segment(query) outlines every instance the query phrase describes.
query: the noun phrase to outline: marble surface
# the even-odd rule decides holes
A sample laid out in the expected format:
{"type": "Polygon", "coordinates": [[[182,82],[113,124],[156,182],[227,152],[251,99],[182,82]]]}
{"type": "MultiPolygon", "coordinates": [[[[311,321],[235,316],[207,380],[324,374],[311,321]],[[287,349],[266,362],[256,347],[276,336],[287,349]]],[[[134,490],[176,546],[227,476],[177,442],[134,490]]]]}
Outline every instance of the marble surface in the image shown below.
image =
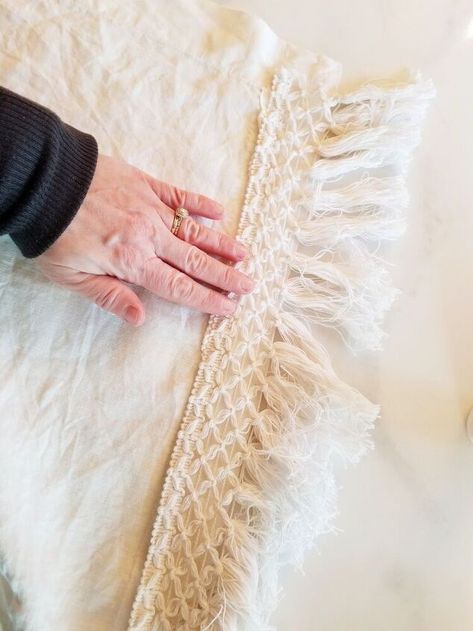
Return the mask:
{"type": "Polygon", "coordinates": [[[273,619],[278,631],[467,631],[473,628],[473,450],[465,428],[465,419],[473,404],[473,249],[473,211],[471,183],[473,179],[473,2],[460,0],[366,0],[322,2],[318,0],[226,0],[220,4],[259,14],[280,36],[305,47],[322,52],[344,63],[346,80],[393,73],[408,65],[434,80],[439,95],[430,110],[422,142],[410,167],[409,186],[411,198],[408,232],[385,255],[393,264],[394,282],[403,292],[385,322],[388,335],[384,351],[352,359],[341,353],[334,359],[339,373],[383,408],[374,436],[376,447],[360,464],[341,475],[339,534],[326,536],[305,563],[305,575],[289,570],[283,576],[285,594],[273,619]]]}

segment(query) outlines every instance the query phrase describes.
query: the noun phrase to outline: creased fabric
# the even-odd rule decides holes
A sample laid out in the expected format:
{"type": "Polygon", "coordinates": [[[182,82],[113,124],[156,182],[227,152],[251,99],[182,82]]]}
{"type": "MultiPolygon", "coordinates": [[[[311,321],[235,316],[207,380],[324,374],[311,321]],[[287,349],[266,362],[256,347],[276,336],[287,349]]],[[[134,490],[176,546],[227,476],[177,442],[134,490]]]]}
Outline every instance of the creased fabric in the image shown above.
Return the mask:
{"type": "Polygon", "coordinates": [[[209,317],[140,293],[149,314],[145,326],[133,330],[107,313],[50,283],[3,238],[0,243],[0,305],[2,328],[0,355],[0,544],[4,571],[16,596],[16,627],[27,630],[106,630],[269,629],[269,615],[276,602],[278,569],[283,562],[299,562],[319,533],[330,531],[336,510],[335,461],[356,462],[371,445],[369,433],[380,409],[337,377],[315,327],[322,325],[336,328],[351,349],[379,349],[382,342],[382,317],[396,295],[377,252],[381,241],[400,236],[406,203],[405,166],[419,138],[420,124],[433,87],[416,77],[363,85],[346,93],[339,87],[341,66],[322,55],[297,48],[277,37],[261,19],[202,0],[60,3],[44,1],[19,8],[9,0],[1,3],[0,76],[2,84],[51,108],[77,128],[96,136],[101,153],[116,154],[163,180],[217,199],[227,208],[220,228],[246,242],[252,254],[246,271],[258,278],[258,290],[241,300],[235,318],[209,317]]]}

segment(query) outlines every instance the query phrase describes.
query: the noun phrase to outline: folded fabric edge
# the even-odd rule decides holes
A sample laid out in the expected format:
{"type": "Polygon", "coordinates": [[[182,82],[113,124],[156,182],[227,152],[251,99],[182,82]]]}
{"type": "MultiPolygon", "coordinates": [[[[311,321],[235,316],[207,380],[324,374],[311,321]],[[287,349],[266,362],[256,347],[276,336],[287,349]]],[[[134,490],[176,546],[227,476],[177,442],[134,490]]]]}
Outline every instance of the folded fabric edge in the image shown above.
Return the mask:
{"type": "Polygon", "coordinates": [[[260,281],[256,295],[244,297],[233,319],[211,316],[202,344],[200,365],[166,476],[144,570],[130,618],[129,630],[241,629],[246,631],[271,629],[269,618],[277,601],[279,568],[286,563],[302,564],[304,554],[322,533],[333,531],[337,505],[336,466],[357,462],[372,446],[371,431],[380,409],[335,375],[327,351],[307,325],[311,322],[335,328],[353,350],[381,348],[382,318],[397,294],[377,250],[382,240],[396,238],[404,229],[403,209],[408,205],[405,179],[407,163],[420,138],[420,128],[428,102],[434,94],[432,83],[416,77],[402,85],[367,83],[348,93],[325,93],[325,83],[307,85],[284,67],[274,78],[270,93],[262,89],[258,137],[250,168],[250,175],[237,237],[250,248],[253,256],[243,269],[260,281]],[[223,386],[242,373],[253,399],[240,406],[238,427],[217,411],[236,403],[238,391],[219,402],[223,386]],[[270,333],[248,352],[248,340],[240,336],[249,315],[270,333]],[[238,343],[251,358],[251,371],[232,364],[238,343]],[[213,473],[204,468],[202,454],[213,454],[213,473]],[[386,175],[377,170],[392,167],[400,172],[386,175]],[[224,451],[225,467],[218,460],[224,451]]]}

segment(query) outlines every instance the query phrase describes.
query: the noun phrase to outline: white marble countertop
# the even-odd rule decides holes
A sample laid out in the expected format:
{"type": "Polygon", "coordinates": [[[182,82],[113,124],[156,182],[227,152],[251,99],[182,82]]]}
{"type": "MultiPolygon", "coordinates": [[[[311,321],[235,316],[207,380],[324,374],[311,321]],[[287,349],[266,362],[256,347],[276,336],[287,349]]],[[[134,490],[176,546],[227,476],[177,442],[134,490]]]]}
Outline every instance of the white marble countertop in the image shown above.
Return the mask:
{"type": "Polygon", "coordinates": [[[473,3],[462,0],[366,0],[323,2],[316,0],[221,0],[221,4],[261,15],[279,36],[343,62],[346,80],[388,75],[408,66],[433,79],[438,94],[429,111],[421,145],[410,166],[409,187],[411,200],[408,233],[389,250],[395,284],[403,291],[384,324],[389,335],[383,352],[354,359],[337,357],[337,371],[383,408],[374,436],[376,449],[341,477],[339,528],[344,532],[319,540],[319,551],[307,556],[305,575],[289,570],[283,575],[286,595],[273,619],[278,631],[468,631],[473,628],[473,450],[465,430],[465,418],[473,403],[473,209],[471,187],[473,171],[473,3]]]}

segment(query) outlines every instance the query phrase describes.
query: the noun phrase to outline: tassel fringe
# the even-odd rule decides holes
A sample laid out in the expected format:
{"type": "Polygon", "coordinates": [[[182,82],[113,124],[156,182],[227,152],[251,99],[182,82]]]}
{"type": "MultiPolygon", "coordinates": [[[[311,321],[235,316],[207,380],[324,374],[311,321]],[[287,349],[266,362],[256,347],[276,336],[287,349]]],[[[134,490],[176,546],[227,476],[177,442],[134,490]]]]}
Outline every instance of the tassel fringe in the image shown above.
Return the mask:
{"type": "Polygon", "coordinates": [[[275,76],[270,93],[262,92],[258,136],[238,236],[253,252],[244,270],[258,280],[257,290],[242,298],[234,318],[211,317],[202,345],[202,358],[168,470],[143,575],[130,618],[129,631],[186,631],[196,629],[270,631],[269,617],[278,599],[278,569],[288,562],[302,568],[303,557],[321,534],[336,531],[337,468],[356,462],[373,446],[370,434],[380,409],[335,375],[327,352],[312,330],[314,324],[335,328],[353,351],[380,349],[383,337],[382,320],[396,296],[386,265],[377,253],[383,241],[397,238],[405,228],[404,210],[409,202],[404,179],[407,162],[420,137],[421,122],[434,91],[431,83],[416,77],[402,85],[368,84],[348,93],[325,93],[323,84],[313,88],[286,70],[275,76]]]}

